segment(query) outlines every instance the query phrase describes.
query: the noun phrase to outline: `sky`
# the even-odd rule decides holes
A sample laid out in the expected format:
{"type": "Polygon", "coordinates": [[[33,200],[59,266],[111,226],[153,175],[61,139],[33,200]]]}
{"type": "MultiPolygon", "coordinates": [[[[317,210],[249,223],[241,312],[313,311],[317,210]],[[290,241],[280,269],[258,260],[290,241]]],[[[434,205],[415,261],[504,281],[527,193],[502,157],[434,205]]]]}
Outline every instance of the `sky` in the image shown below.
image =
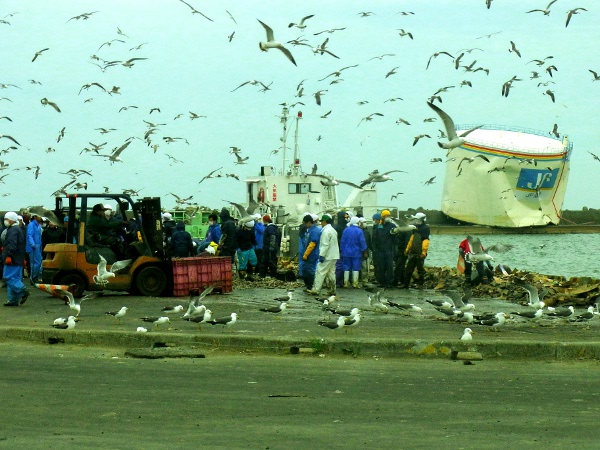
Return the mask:
{"type": "MultiPolygon", "coordinates": [[[[405,170],[377,187],[380,203],[400,208],[440,209],[445,163],[429,161],[446,155],[436,144],[442,124],[425,102],[440,88],[450,86],[437,104],[458,123],[512,125],[550,132],[555,123],[574,145],[564,209],[597,208],[600,201],[593,183],[600,163],[589,152],[599,154],[600,116],[597,112],[600,84],[589,70],[600,72],[600,15],[598,5],[590,0],[556,0],[548,15],[528,10],[547,8],[547,0],[494,0],[488,10],[485,0],[328,1],[188,1],[210,21],[179,0],[60,0],[4,0],[0,4],[0,133],[17,139],[19,147],[5,137],[0,139],[0,211],[35,205],[54,206],[52,194],[71,180],[68,170],[85,170],[76,182],[88,184],[87,192],[135,190],[142,196],[161,196],[163,207],[174,208],[176,195],[206,207],[219,208],[227,201],[245,201],[245,178],[257,175],[263,164],[282,168],[281,154],[272,154],[281,146],[280,104],[302,102],[291,109],[292,116],[303,111],[298,134],[302,169],[309,173],[313,165],[338,179],[359,183],[372,171],[405,170]],[[258,43],[267,37],[258,19],[270,26],[297,62],[295,66],[277,49],[261,52],[258,43]],[[99,153],[107,155],[131,139],[115,164],[84,149],[107,142],[99,153]],[[444,53],[428,61],[434,53],[444,51],[456,57],[464,52],[460,65],[472,64],[490,71],[467,72],[444,53]],[[141,57],[130,68],[118,63],[103,69],[105,61],[124,61],[141,57]],[[247,163],[238,165],[229,149],[238,146],[247,163]],[[327,37],[329,54],[314,54],[310,47],[320,46],[327,37]],[[509,97],[501,96],[502,85],[516,75],[509,97]],[[567,11],[580,6],[588,10],[575,14],[566,28],[567,11]],[[150,128],[146,122],[158,124],[148,145],[143,136],[150,128]],[[311,14],[304,29],[287,26],[311,14]],[[216,168],[224,177],[199,180],[216,168]],[[241,84],[253,80],[261,81],[269,89],[261,93],[261,85],[241,84]],[[61,112],[41,103],[42,98],[57,104],[61,112]],[[98,83],[109,92],[116,85],[119,93],[109,94],[91,83],[98,83]],[[530,61],[551,56],[541,67],[530,61]],[[311,46],[288,44],[293,39],[303,40],[311,46]],[[319,107],[313,94],[324,89],[319,107]],[[552,63],[558,69],[550,75],[544,70],[552,63]],[[430,134],[414,145],[415,135],[430,134]],[[520,54],[509,52],[513,41],[520,54]],[[555,104],[544,91],[553,90],[555,104]],[[116,129],[103,135],[98,128],[116,129]],[[353,65],[336,76],[332,72],[353,65]],[[424,185],[434,175],[437,183],[424,185]],[[225,174],[238,174],[241,182],[225,174]],[[204,117],[190,119],[191,112],[204,117]],[[403,193],[390,202],[391,194],[403,193]],[[540,78],[530,79],[535,70],[540,78]]],[[[338,196],[342,202],[351,188],[339,187],[338,196]]],[[[486,178],[475,188],[485,188],[486,178]]]]}

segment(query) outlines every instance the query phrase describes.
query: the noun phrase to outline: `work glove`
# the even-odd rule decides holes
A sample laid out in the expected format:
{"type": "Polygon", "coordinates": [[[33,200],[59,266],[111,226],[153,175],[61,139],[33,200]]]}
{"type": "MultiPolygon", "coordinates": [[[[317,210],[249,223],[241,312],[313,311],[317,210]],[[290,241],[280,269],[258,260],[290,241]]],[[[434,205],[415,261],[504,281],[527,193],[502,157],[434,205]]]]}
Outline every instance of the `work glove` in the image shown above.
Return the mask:
{"type": "Polygon", "coordinates": [[[303,261],[306,261],[308,259],[308,255],[306,254],[305,253],[302,257],[303,261]]]}
{"type": "Polygon", "coordinates": [[[12,265],[12,258],[9,256],[7,256],[5,260],[5,265],[12,265]]]}
{"type": "Polygon", "coordinates": [[[325,257],[323,256],[319,256],[319,262],[323,263],[324,261],[325,263],[325,257]]]}
{"type": "Polygon", "coordinates": [[[427,252],[426,254],[425,252],[421,254],[421,258],[424,259],[427,257],[427,252]]]}

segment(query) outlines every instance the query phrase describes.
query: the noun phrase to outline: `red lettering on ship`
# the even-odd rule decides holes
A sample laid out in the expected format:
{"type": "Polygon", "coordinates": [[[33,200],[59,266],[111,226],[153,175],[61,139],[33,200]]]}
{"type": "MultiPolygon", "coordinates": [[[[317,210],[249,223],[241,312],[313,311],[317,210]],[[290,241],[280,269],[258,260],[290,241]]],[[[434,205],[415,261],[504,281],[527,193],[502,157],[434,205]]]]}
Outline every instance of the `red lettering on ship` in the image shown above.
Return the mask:
{"type": "Polygon", "coordinates": [[[275,184],[273,184],[272,191],[272,199],[273,201],[277,201],[277,189],[275,184]]]}

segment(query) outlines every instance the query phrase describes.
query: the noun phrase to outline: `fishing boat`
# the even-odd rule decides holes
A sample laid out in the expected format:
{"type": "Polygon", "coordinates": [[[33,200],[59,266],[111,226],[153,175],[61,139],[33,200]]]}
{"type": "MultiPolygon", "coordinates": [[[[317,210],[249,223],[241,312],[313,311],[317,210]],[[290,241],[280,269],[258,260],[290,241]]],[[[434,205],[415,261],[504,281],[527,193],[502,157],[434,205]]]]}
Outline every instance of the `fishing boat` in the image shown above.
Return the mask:
{"type": "Polygon", "coordinates": [[[374,187],[354,188],[343,202],[339,202],[337,189],[338,183],[344,183],[325,173],[319,173],[317,164],[312,165],[309,172],[303,170],[298,139],[300,122],[302,118],[302,112],[298,112],[295,116],[290,116],[289,109],[284,105],[279,119],[284,132],[280,138],[281,146],[276,153],[281,153],[281,167],[261,166],[258,175],[246,178],[246,205],[257,203],[260,214],[269,213],[276,224],[299,224],[304,214],[309,213],[321,214],[324,212],[333,213],[342,209],[370,218],[377,211],[387,207],[377,204],[377,192],[374,187]],[[288,147],[288,134],[293,128],[294,136],[293,148],[288,147]]]}

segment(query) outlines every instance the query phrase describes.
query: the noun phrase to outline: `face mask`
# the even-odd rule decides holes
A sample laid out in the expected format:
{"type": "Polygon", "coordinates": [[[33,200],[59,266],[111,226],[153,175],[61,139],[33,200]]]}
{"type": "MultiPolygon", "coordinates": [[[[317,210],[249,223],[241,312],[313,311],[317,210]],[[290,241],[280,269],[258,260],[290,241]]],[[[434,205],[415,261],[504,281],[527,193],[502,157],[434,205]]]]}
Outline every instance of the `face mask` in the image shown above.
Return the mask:
{"type": "Polygon", "coordinates": [[[107,210],[103,213],[105,213],[105,217],[108,218],[112,217],[111,216],[111,211],[109,210],[107,210]]]}
{"type": "Polygon", "coordinates": [[[8,220],[4,220],[4,226],[6,227],[10,227],[10,222],[8,220]]]}
{"type": "Polygon", "coordinates": [[[43,223],[42,226],[42,228],[46,228],[49,226],[45,223],[43,223]]]}
{"type": "Polygon", "coordinates": [[[387,223],[391,222],[391,218],[387,217],[383,220],[387,223]]]}
{"type": "Polygon", "coordinates": [[[209,226],[215,225],[213,224],[216,222],[210,221],[209,221],[209,226]]]}

